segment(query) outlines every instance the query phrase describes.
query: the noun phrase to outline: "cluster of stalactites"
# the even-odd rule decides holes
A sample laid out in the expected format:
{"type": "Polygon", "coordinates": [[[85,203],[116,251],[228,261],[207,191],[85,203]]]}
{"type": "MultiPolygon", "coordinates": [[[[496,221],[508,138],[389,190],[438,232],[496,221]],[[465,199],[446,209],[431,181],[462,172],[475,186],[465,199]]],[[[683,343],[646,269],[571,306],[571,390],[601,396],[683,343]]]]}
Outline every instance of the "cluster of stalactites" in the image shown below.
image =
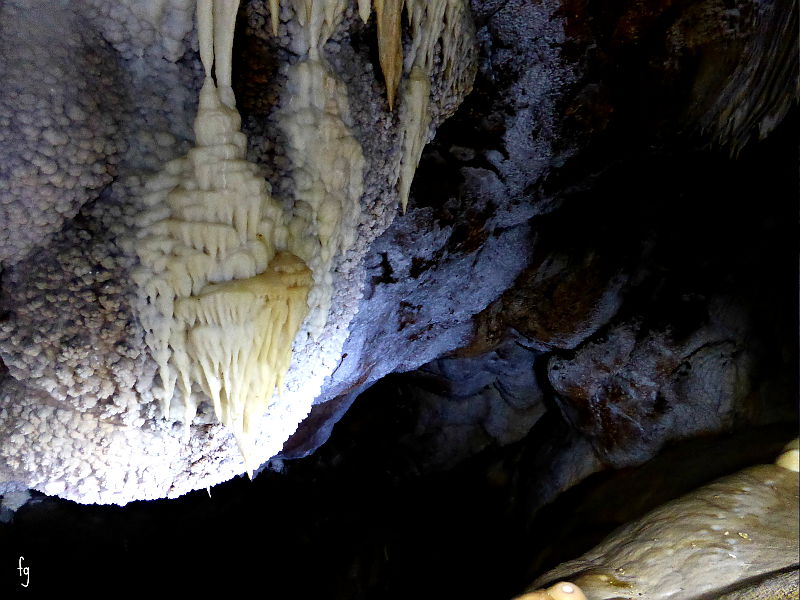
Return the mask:
{"type": "Polygon", "coordinates": [[[258,175],[257,167],[245,159],[247,144],[230,84],[233,31],[238,2],[197,1],[197,20],[201,57],[206,72],[195,123],[196,144],[185,157],[172,162],[149,184],[152,192],[144,201],[150,209],[136,249],[142,266],[133,274],[143,296],[139,317],[146,333],[145,339],[158,366],[164,389],[164,412],[167,416],[176,383],[184,399],[184,421],[187,432],[195,412],[192,387],[197,386],[212,400],[218,420],[233,431],[249,471],[255,466],[250,458],[259,419],[269,408],[275,389],[280,393],[290,363],[293,341],[308,311],[307,299],[312,282],[310,269],[291,251],[289,222],[280,204],[272,199],[268,183],[258,175]]]}
{"type": "MultiPolygon", "coordinates": [[[[428,139],[431,120],[430,107],[431,81],[434,71],[436,53],[441,51],[441,74],[445,94],[451,93],[462,77],[458,72],[465,65],[465,56],[472,44],[472,33],[466,0],[358,0],[358,12],[365,24],[375,12],[380,64],[385,82],[389,109],[394,110],[399,94],[401,107],[402,157],[397,183],[401,206],[405,212],[412,180],[424,146],[428,139]],[[410,31],[410,42],[404,52],[402,40],[402,16],[405,9],[410,31]]],[[[320,47],[332,34],[348,4],[348,0],[283,0],[290,3],[307,39],[306,46],[315,59],[320,47]]],[[[279,0],[271,0],[270,5],[273,31],[277,36],[280,6],[279,0]]]]}
{"type": "MultiPolygon", "coordinates": [[[[286,139],[286,155],[294,185],[291,213],[271,197],[269,186],[245,157],[247,145],[231,84],[232,49],[238,0],[197,0],[197,28],[200,53],[206,76],[195,122],[196,145],[185,157],[172,162],[149,183],[137,249],[142,267],[133,275],[144,297],[139,313],[151,353],[158,364],[164,388],[164,412],[169,414],[169,402],[177,386],[184,396],[186,429],[194,416],[193,391],[201,390],[212,400],[218,419],[234,431],[248,469],[259,415],[269,414],[280,420],[280,410],[272,408],[274,390],[279,392],[290,362],[293,342],[301,326],[313,337],[321,332],[332,306],[334,257],[346,255],[355,242],[367,163],[360,143],[354,136],[347,87],[328,62],[322,48],[340,26],[351,0],[283,0],[296,22],[294,46],[300,49],[300,59],[287,68],[286,86],[292,102],[285,102],[275,114],[286,139]]],[[[410,184],[430,129],[431,78],[443,76],[436,89],[453,98],[464,66],[465,49],[473,43],[465,0],[362,0],[357,3],[361,18],[368,20],[375,11],[389,106],[398,105],[401,153],[396,181],[404,210],[410,184]],[[402,47],[402,11],[408,18],[409,43],[402,47]]],[[[271,0],[273,27],[277,31],[280,1],[271,0]]]]}
{"type": "MultiPolygon", "coordinates": [[[[445,74],[449,75],[458,59],[458,35],[465,22],[464,16],[467,10],[465,0],[357,0],[359,17],[366,23],[375,12],[380,62],[386,84],[389,108],[393,110],[404,67],[404,55],[402,43],[402,14],[405,9],[411,30],[411,46],[407,54],[410,58],[405,67],[407,73],[415,65],[430,73],[437,42],[443,39],[443,59],[445,74]]],[[[330,37],[330,31],[326,34],[320,34],[321,30],[338,22],[349,0],[283,0],[290,3],[301,25],[307,29],[310,37],[323,40],[330,37]]],[[[280,0],[270,0],[271,21],[273,34],[277,36],[280,20],[280,0]]]]}

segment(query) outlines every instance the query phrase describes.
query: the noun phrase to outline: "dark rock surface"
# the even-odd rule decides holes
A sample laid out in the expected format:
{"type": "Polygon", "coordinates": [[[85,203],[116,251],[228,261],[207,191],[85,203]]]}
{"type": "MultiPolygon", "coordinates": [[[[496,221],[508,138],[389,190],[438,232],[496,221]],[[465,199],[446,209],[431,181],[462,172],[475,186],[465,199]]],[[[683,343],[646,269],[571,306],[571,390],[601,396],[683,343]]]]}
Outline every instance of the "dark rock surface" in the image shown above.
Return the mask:
{"type": "MultiPolygon", "coordinates": [[[[798,154],[790,139],[798,118],[793,111],[778,132],[759,143],[785,115],[797,91],[783,73],[798,72],[793,57],[779,58],[797,42],[774,22],[784,5],[739,3],[731,10],[717,2],[624,4],[602,9],[580,2],[535,4],[510,1],[473,3],[482,60],[473,93],[427,148],[415,180],[409,212],[377,240],[369,287],[328,394],[354,394],[390,370],[405,371],[449,351],[461,356],[487,356],[511,340],[536,352],[520,358],[516,369],[538,373],[537,387],[550,393],[552,404],[591,443],[601,463],[616,467],[644,462],[669,440],[791,419],[795,413],[795,289],[792,262],[797,250],[792,224],[797,209],[790,200],[798,154]],[[737,90],[738,110],[753,114],[715,129],[706,117],[728,79],[740,77],[765,50],[765,45],[782,50],[769,68],[776,78],[765,101],[763,88],[737,90]],[[502,284],[486,286],[488,271],[502,284]]],[[[316,407],[308,430],[303,425],[288,445],[288,457],[307,453],[323,439],[316,433],[322,409],[334,422],[343,412],[316,407]]],[[[406,378],[412,389],[430,369],[406,378]]],[[[461,415],[452,417],[454,429],[466,426],[461,415]]],[[[431,393],[422,386],[420,403],[431,393]]]]}

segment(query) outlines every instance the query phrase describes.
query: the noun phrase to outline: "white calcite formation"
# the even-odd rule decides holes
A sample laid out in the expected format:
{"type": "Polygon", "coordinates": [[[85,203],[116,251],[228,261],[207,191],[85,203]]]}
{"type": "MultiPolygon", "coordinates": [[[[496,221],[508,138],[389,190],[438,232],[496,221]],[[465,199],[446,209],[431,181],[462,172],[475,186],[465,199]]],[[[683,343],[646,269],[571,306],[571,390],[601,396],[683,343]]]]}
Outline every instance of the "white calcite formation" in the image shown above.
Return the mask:
{"type": "Polygon", "coordinates": [[[311,276],[305,263],[289,250],[289,229],[280,206],[271,198],[268,183],[256,174],[257,167],[244,159],[247,144],[231,86],[231,53],[237,2],[199,1],[197,11],[201,56],[206,74],[195,122],[196,145],[187,156],[167,164],[164,175],[154,179],[147,203],[150,207],[137,249],[142,265],[133,275],[142,292],[140,315],[149,348],[159,367],[162,382],[164,412],[167,416],[177,380],[184,400],[184,424],[187,430],[197,410],[192,388],[196,387],[212,399],[218,420],[233,430],[249,471],[258,465],[251,462],[252,437],[258,430],[259,417],[266,411],[276,388],[280,390],[291,359],[292,343],[306,313],[311,276]],[[211,76],[214,65],[217,82],[211,76]]]}
{"type": "MultiPolygon", "coordinates": [[[[380,61],[386,85],[389,109],[394,109],[396,95],[400,90],[400,111],[403,154],[397,181],[399,198],[402,209],[406,209],[411,183],[425,145],[428,141],[431,123],[430,104],[432,79],[437,60],[447,86],[452,87],[467,78],[465,74],[472,66],[462,58],[469,53],[473,31],[464,29],[464,24],[469,22],[467,3],[462,0],[371,0],[359,0],[359,15],[367,23],[372,8],[376,14],[380,61]],[[404,50],[402,43],[402,16],[405,11],[410,28],[410,45],[404,50]]],[[[451,88],[446,94],[453,94],[451,88]]]]}
{"type": "Polygon", "coordinates": [[[451,86],[464,78],[463,70],[468,67],[460,58],[464,52],[463,45],[469,37],[463,38],[460,28],[466,17],[467,7],[461,0],[406,0],[406,8],[411,28],[411,44],[405,63],[408,74],[402,89],[404,105],[402,113],[403,151],[399,181],[399,195],[402,208],[406,208],[411,184],[424,147],[428,140],[431,120],[430,111],[431,85],[435,58],[440,59],[445,81],[451,86]],[[440,40],[446,40],[441,49],[441,55],[437,57],[437,46],[440,40]]]}
{"type": "Polygon", "coordinates": [[[431,24],[432,71],[425,70],[409,3],[292,0],[259,2],[172,0],[78,0],[56,6],[44,0],[12,0],[0,4],[0,19],[15,26],[0,30],[1,62],[15,86],[0,94],[0,133],[15,143],[2,146],[14,171],[0,195],[1,213],[22,230],[3,241],[0,310],[9,316],[0,323],[0,357],[9,372],[0,375],[0,492],[30,487],[81,502],[125,503],[135,499],[173,497],[226,480],[274,457],[308,414],[313,402],[335,393],[326,383],[343,362],[342,348],[359,305],[370,244],[389,226],[402,202],[400,176],[417,162],[423,142],[469,91],[476,63],[473,31],[465,0],[446,2],[462,20],[456,24],[431,24]],[[231,83],[232,41],[237,14],[251,39],[270,39],[276,69],[260,113],[250,111],[243,131],[231,83]],[[349,34],[391,12],[393,38],[381,37],[401,59],[384,64],[390,84],[385,96],[364,47],[345,43],[349,34]],[[405,91],[415,63],[430,77],[428,99],[411,100],[405,91]],[[459,64],[447,69],[447,48],[455,48],[459,64]],[[46,74],[41,85],[26,76],[32,70],[46,74]],[[422,139],[412,153],[406,139],[422,139]],[[37,257],[25,258],[38,243],[37,257]],[[416,109],[427,101],[427,115],[416,109]]]}
{"type": "MultiPolygon", "coordinates": [[[[757,465],[720,479],[682,497],[667,503],[614,531],[600,544],[579,558],[566,562],[538,578],[534,586],[567,577],[589,598],[607,599],[620,597],[661,599],[676,598],[707,598],[721,596],[721,591],[739,582],[754,581],[765,574],[796,566],[800,536],[800,520],[797,509],[800,490],[796,460],[798,444],[796,440],[787,447],[774,464],[757,465]]],[[[542,589],[517,599],[528,600],[549,598],[542,589]]]]}
{"type": "MultiPolygon", "coordinates": [[[[437,70],[442,73],[445,85],[444,96],[459,96],[455,88],[465,80],[471,80],[472,62],[463,58],[471,52],[474,33],[468,25],[470,21],[466,0],[358,0],[358,12],[365,24],[374,10],[377,29],[380,64],[383,72],[389,109],[394,110],[399,92],[401,141],[403,153],[397,178],[392,184],[398,186],[398,196],[402,209],[406,209],[411,183],[425,145],[429,138],[431,122],[430,102],[432,78],[437,70]],[[409,45],[404,50],[402,19],[405,12],[409,26],[409,45]]],[[[311,0],[289,0],[304,30],[298,41],[299,51],[307,53],[306,66],[293,71],[297,86],[309,85],[312,81],[342,89],[342,84],[334,84],[330,70],[325,68],[320,49],[336,29],[349,2],[345,0],[318,2],[311,0]]],[[[280,16],[279,0],[271,0],[270,5],[273,29],[276,34],[280,16]]],[[[306,90],[299,86],[298,98],[309,99],[306,90]]],[[[338,151],[350,155],[351,149],[346,145],[338,151]]],[[[346,115],[339,102],[335,112],[346,115]]],[[[312,92],[311,97],[321,98],[320,94],[312,92]]],[[[336,96],[343,93],[337,88],[336,96]]]]}
{"type": "Polygon", "coordinates": [[[294,193],[291,217],[288,221],[288,236],[292,250],[309,265],[314,275],[315,284],[309,297],[309,330],[315,337],[323,329],[330,309],[333,290],[332,261],[347,252],[354,243],[360,215],[359,202],[363,192],[365,161],[361,146],[351,132],[352,122],[346,88],[337,78],[320,50],[340,23],[345,2],[341,0],[323,3],[307,0],[303,2],[295,2],[300,28],[295,43],[303,59],[290,66],[287,79],[287,89],[292,99],[279,113],[278,121],[288,141],[286,153],[290,161],[294,193]]]}
{"type": "MultiPolygon", "coordinates": [[[[238,2],[197,1],[198,42],[206,75],[195,123],[196,146],[184,157],[171,162],[151,183],[137,251],[142,263],[134,278],[142,293],[140,319],[161,377],[163,410],[168,417],[176,385],[183,400],[183,422],[187,430],[196,413],[198,391],[211,398],[218,420],[233,430],[249,471],[278,447],[254,456],[254,438],[270,408],[275,391],[280,404],[284,378],[290,366],[293,342],[303,322],[303,333],[315,339],[327,323],[333,295],[333,260],[346,254],[355,243],[366,164],[361,145],[352,133],[353,123],[346,87],[326,60],[323,47],[341,25],[349,1],[294,0],[290,3],[298,21],[292,46],[301,58],[288,69],[286,86],[291,99],[278,113],[278,122],[285,135],[294,196],[286,205],[274,199],[255,165],[245,160],[247,144],[231,85],[233,35],[238,2]]],[[[400,203],[405,210],[410,185],[430,128],[431,79],[439,40],[446,40],[439,59],[447,76],[458,66],[459,34],[453,29],[464,22],[466,8],[461,0],[405,1],[411,41],[406,62],[401,41],[401,18],[404,2],[374,2],[389,109],[394,108],[396,90],[399,85],[402,154],[398,177],[400,203]]],[[[280,5],[276,1],[270,4],[274,32],[279,24],[280,5]]],[[[367,2],[359,6],[362,18],[370,16],[367,2]]],[[[312,397],[303,401],[307,413],[312,397]]]]}

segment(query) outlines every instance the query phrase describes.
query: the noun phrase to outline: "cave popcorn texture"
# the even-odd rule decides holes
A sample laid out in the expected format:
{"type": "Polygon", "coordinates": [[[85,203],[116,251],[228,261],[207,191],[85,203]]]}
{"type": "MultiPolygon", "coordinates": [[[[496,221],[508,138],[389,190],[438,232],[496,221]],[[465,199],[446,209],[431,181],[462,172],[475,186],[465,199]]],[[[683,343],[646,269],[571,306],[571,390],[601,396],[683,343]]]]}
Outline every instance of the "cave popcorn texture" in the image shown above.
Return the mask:
{"type": "MultiPolygon", "coordinates": [[[[149,306],[137,294],[152,282],[158,290],[174,289],[171,308],[188,343],[189,323],[213,315],[212,305],[229,294],[263,298],[281,288],[308,289],[308,315],[294,337],[289,326],[276,328],[295,341],[282,387],[274,369],[276,391],[264,413],[269,424],[252,436],[250,465],[259,464],[277,452],[307,414],[314,399],[328,400],[325,381],[338,366],[351,319],[357,313],[369,245],[391,224],[399,204],[398,187],[405,151],[403,79],[408,77],[417,51],[405,43],[400,89],[393,113],[362,51],[349,63],[349,48],[335,48],[363,16],[366,4],[297,2],[269,3],[278,6],[279,91],[269,118],[279,135],[281,163],[252,165],[240,155],[247,142],[233,113],[234,99],[222,68],[216,71],[217,98],[206,92],[206,107],[227,119],[226,142],[191,141],[199,72],[194,58],[198,43],[192,26],[195,3],[178,0],[156,3],[82,1],[63,6],[53,17],[63,27],[44,30],[41,44],[57,45],[79,30],[98,37],[94,50],[118,81],[102,112],[116,117],[116,177],[108,187],[84,203],[76,220],[40,243],[36,256],[17,254],[4,263],[2,305],[11,317],[0,325],[0,353],[7,369],[0,395],[0,492],[30,487],[82,502],[125,503],[136,499],[173,497],[229,479],[245,470],[233,437],[214,415],[212,387],[203,371],[198,343],[177,358],[168,347],[172,328],[144,332],[137,319],[152,325],[169,312],[169,301],[156,290],[149,306]],[[203,156],[221,158],[260,202],[212,202],[210,198],[234,194],[221,186],[200,190],[203,156]],[[332,177],[303,122],[309,116],[329,132],[329,147],[346,148],[347,177],[332,177]],[[172,253],[177,247],[202,263],[179,267],[172,253]],[[152,277],[152,267],[170,275],[170,283],[152,277]],[[276,198],[264,180],[265,175],[282,190],[276,198]],[[195,254],[202,230],[204,259],[195,254]],[[143,253],[142,270],[136,270],[135,257],[143,253]],[[179,360],[192,363],[180,376],[179,360]],[[308,96],[297,98],[296,89],[308,90],[308,96]],[[329,35],[340,41],[326,46],[329,35]],[[203,226],[193,226],[201,213],[203,226]]],[[[444,47],[457,49],[459,67],[447,72],[438,57],[433,66],[425,140],[470,90],[475,72],[474,31],[464,2],[449,2],[462,5],[458,27],[438,28],[430,40],[438,54],[444,47]]],[[[52,92],[74,87],[91,92],[109,85],[109,78],[83,69],[70,81],[53,80],[52,92]]],[[[5,3],[2,16],[23,21],[21,29],[32,27],[25,11],[50,7],[46,1],[5,3]]],[[[249,2],[243,10],[249,16],[268,3],[249,2]]],[[[254,311],[247,322],[271,319],[254,311]]],[[[244,409],[233,413],[244,431],[244,409]]],[[[246,149],[252,160],[261,139],[246,149]]],[[[298,311],[286,323],[302,317],[298,311]]]]}

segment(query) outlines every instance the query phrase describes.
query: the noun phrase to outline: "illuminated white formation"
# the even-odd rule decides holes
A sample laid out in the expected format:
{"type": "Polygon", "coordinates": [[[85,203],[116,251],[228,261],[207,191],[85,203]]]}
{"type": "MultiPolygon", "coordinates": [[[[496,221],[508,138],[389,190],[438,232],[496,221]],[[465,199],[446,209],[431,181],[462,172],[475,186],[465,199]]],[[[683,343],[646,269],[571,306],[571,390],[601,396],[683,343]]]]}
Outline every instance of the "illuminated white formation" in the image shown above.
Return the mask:
{"type": "Polygon", "coordinates": [[[194,383],[212,399],[218,420],[233,430],[249,470],[253,467],[248,460],[258,419],[267,409],[277,386],[279,391],[291,358],[292,343],[307,312],[307,296],[312,280],[306,264],[287,250],[289,228],[280,206],[271,198],[268,184],[256,172],[256,167],[244,159],[247,144],[230,84],[233,29],[238,2],[199,1],[197,6],[198,38],[206,74],[195,122],[196,145],[187,156],[167,165],[165,171],[150,184],[154,192],[146,199],[152,209],[137,248],[142,266],[135,275],[146,302],[139,312],[147,343],[158,365],[164,388],[164,411],[166,415],[177,382],[184,400],[184,421],[187,431],[196,409],[191,393],[194,383]],[[210,75],[214,64],[217,83],[210,75]]]}
{"type": "MultiPolygon", "coordinates": [[[[472,32],[463,30],[469,21],[466,0],[358,0],[359,15],[366,22],[374,9],[376,17],[380,63],[386,85],[389,109],[394,110],[396,96],[400,91],[400,113],[403,153],[397,182],[400,203],[404,212],[407,205],[410,187],[423,149],[428,140],[431,121],[430,107],[431,79],[435,68],[441,70],[446,87],[452,88],[465,78],[460,71],[470,66],[464,58],[472,44],[472,32]],[[410,29],[410,43],[404,54],[402,42],[402,13],[405,8],[410,29]],[[434,65],[437,55],[441,66],[434,65]]],[[[315,78],[320,84],[331,81],[330,70],[321,68],[325,64],[318,51],[333,32],[348,2],[344,0],[317,2],[313,0],[290,0],[305,31],[305,49],[308,53],[308,73],[302,76],[308,81],[315,78]]],[[[277,26],[279,15],[277,0],[271,1],[273,32],[277,26]]],[[[446,93],[452,93],[453,89],[446,89],[446,93]]]]}
{"type": "Polygon", "coordinates": [[[326,321],[333,291],[331,267],[333,258],[343,254],[354,244],[360,209],[359,201],[363,192],[365,161],[361,146],[351,132],[352,122],[345,83],[336,77],[320,50],[339,25],[347,0],[335,0],[322,3],[311,0],[296,0],[292,3],[303,32],[295,42],[304,57],[288,69],[287,87],[291,100],[279,111],[278,120],[287,140],[286,154],[291,164],[290,170],[294,185],[293,215],[289,227],[290,244],[294,252],[308,264],[314,275],[315,285],[309,297],[310,312],[308,326],[313,335],[319,334],[326,321]]]}
{"type": "MultiPolygon", "coordinates": [[[[210,397],[218,419],[233,430],[248,467],[276,452],[307,412],[322,380],[317,372],[306,387],[294,385],[290,400],[272,399],[275,391],[281,394],[295,339],[301,348],[314,351],[309,342],[321,335],[331,312],[334,260],[346,255],[356,242],[367,163],[354,129],[346,87],[324,55],[323,47],[341,24],[351,0],[286,0],[284,8],[293,13],[292,48],[300,58],[286,69],[287,101],[273,114],[285,136],[293,196],[289,202],[274,201],[268,184],[245,158],[247,145],[231,84],[232,47],[238,0],[198,0],[196,13],[199,48],[206,75],[195,123],[195,146],[185,157],[171,162],[149,183],[137,252],[142,266],[134,275],[142,292],[141,321],[163,384],[163,410],[167,416],[177,388],[184,403],[183,421],[187,430],[196,412],[197,392],[210,397]],[[254,450],[261,416],[274,417],[275,437],[256,454],[254,450]]],[[[379,0],[359,1],[359,16],[368,20],[373,7],[377,16],[380,52],[390,110],[398,92],[401,156],[395,182],[405,209],[410,184],[430,128],[431,79],[434,73],[452,76],[471,37],[458,34],[466,21],[464,0],[379,0]],[[403,52],[401,14],[405,7],[411,41],[403,52]]],[[[325,340],[319,361],[327,368],[346,337],[341,331],[325,340]]],[[[280,29],[280,1],[269,1],[273,33],[280,29]]]]}

